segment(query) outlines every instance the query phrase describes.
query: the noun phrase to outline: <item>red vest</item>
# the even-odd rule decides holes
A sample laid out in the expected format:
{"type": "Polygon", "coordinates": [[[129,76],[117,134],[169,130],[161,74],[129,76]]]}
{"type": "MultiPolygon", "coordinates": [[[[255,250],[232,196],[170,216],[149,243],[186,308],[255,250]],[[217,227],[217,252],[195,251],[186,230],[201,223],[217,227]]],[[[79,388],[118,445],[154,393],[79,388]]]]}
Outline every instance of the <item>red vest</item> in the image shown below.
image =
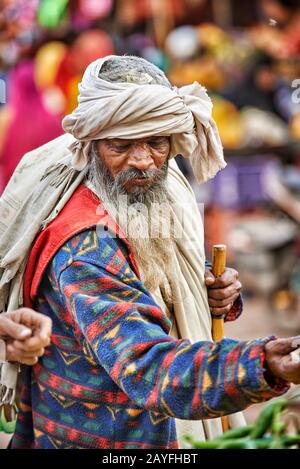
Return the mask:
{"type": "Polygon", "coordinates": [[[80,232],[99,224],[106,226],[116,234],[122,237],[129,249],[129,258],[136,275],[140,276],[134,260],[131,248],[120,229],[112,218],[104,208],[101,201],[93,192],[83,185],[80,185],[58,215],[36,238],[30,254],[26,269],[24,283],[24,305],[28,307],[32,307],[34,300],[37,295],[39,286],[42,276],[51,260],[58,250],[71,238],[80,232]]]}

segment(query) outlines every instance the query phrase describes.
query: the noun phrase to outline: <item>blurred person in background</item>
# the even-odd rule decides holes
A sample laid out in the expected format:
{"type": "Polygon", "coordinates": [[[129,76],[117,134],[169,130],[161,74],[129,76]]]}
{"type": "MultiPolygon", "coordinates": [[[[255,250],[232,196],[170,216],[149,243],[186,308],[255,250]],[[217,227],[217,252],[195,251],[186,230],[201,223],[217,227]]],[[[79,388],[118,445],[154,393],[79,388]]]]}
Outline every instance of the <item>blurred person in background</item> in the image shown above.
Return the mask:
{"type": "Polygon", "coordinates": [[[24,61],[15,67],[10,74],[7,104],[0,109],[0,162],[3,172],[4,186],[6,186],[23,154],[39,146],[56,137],[62,133],[60,117],[48,111],[43,102],[42,95],[36,85],[34,75],[34,63],[31,61],[24,61]]]}
{"type": "Polygon", "coordinates": [[[251,28],[249,36],[258,49],[264,50],[275,58],[287,58],[299,55],[300,49],[300,5],[299,0],[264,0],[258,3],[258,8],[261,12],[261,21],[255,26],[251,28]]]}
{"type": "Polygon", "coordinates": [[[300,4],[299,0],[263,0],[259,2],[259,5],[266,18],[275,20],[280,28],[284,28],[292,23],[299,21],[299,10],[300,4]]]}
{"type": "Polygon", "coordinates": [[[278,93],[287,89],[291,96],[292,90],[289,82],[284,84],[280,79],[276,71],[276,61],[271,56],[261,53],[253,60],[253,63],[250,68],[242,78],[239,84],[236,83],[222,93],[224,97],[228,99],[241,109],[247,106],[251,106],[265,111],[274,113],[283,118],[282,111],[278,101],[278,93]]]}
{"type": "Polygon", "coordinates": [[[104,31],[95,29],[91,29],[81,33],[75,40],[73,44],[69,48],[61,62],[58,68],[54,82],[54,84],[60,88],[66,99],[64,114],[70,112],[77,106],[78,89],[78,85],[81,80],[84,71],[88,64],[100,57],[103,57],[114,53],[114,45],[112,40],[108,34],[104,31]]]}

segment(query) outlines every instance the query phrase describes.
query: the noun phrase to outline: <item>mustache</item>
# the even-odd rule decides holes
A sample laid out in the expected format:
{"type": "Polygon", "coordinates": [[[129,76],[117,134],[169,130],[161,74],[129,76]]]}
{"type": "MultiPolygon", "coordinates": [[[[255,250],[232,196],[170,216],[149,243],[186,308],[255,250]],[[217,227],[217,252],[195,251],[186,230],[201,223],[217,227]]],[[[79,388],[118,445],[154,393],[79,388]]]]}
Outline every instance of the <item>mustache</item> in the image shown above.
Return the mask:
{"type": "Polygon", "coordinates": [[[141,170],[134,168],[120,172],[115,178],[114,183],[115,188],[123,187],[129,182],[133,179],[146,179],[144,180],[150,179],[154,181],[156,186],[162,182],[166,179],[168,167],[168,161],[166,161],[160,169],[145,170],[141,170]]]}
{"type": "Polygon", "coordinates": [[[136,168],[131,168],[127,170],[120,171],[114,178],[109,168],[98,154],[93,147],[90,156],[90,160],[87,169],[86,177],[96,189],[100,199],[109,201],[109,203],[116,204],[120,197],[126,195],[127,197],[127,204],[141,203],[147,205],[154,203],[161,203],[165,200],[166,194],[166,182],[168,173],[169,161],[165,161],[161,168],[157,169],[140,170],[136,168]],[[152,179],[150,187],[137,186],[132,188],[130,192],[126,189],[126,184],[135,178],[152,179]]]}

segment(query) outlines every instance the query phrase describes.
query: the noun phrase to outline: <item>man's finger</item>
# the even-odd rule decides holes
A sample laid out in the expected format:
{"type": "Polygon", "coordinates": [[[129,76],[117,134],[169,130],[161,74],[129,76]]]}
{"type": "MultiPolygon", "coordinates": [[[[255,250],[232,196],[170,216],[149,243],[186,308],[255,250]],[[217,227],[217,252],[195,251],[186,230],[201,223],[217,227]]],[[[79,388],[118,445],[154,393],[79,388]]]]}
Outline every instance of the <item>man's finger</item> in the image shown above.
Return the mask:
{"type": "Polygon", "coordinates": [[[6,349],[6,360],[10,362],[17,362],[21,364],[30,365],[30,366],[36,364],[38,361],[38,357],[32,355],[28,357],[26,357],[22,354],[17,351],[12,345],[8,345],[6,349]]]}
{"type": "Polygon", "coordinates": [[[43,348],[38,349],[33,352],[24,352],[19,350],[12,345],[11,344],[7,346],[7,352],[8,350],[9,354],[14,355],[14,354],[19,357],[22,357],[22,359],[28,359],[36,357],[40,357],[44,355],[45,349],[43,348]]]}
{"type": "Polygon", "coordinates": [[[38,357],[33,357],[35,358],[26,359],[22,359],[22,358],[19,360],[23,360],[19,362],[25,365],[32,366],[38,363],[38,357]]]}
{"type": "Polygon", "coordinates": [[[300,347],[300,336],[297,336],[293,338],[292,341],[292,346],[296,349],[300,347]]]}
{"type": "Polygon", "coordinates": [[[213,287],[209,289],[208,294],[208,298],[211,298],[215,300],[224,300],[224,299],[232,297],[235,293],[239,293],[240,290],[239,285],[240,283],[238,282],[237,286],[236,283],[231,285],[224,288],[220,288],[216,289],[213,287]]]}
{"type": "Polygon", "coordinates": [[[205,271],[204,277],[205,283],[208,286],[210,286],[214,284],[215,280],[216,280],[214,275],[213,274],[210,270],[206,268],[205,271]]]}
{"type": "Polygon", "coordinates": [[[41,342],[36,346],[34,347],[26,347],[25,343],[20,341],[15,341],[17,340],[13,341],[12,346],[20,353],[28,353],[32,355],[35,355],[40,349],[45,347],[44,342],[39,341],[41,342]]]}
{"type": "Polygon", "coordinates": [[[50,337],[52,330],[52,322],[50,318],[46,316],[43,316],[42,321],[41,319],[39,335],[40,336],[42,340],[46,340],[50,337]]]}
{"type": "Polygon", "coordinates": [[[23,342],[19,341],[14,341],[13,343],[14,347],[22,352],[29,352],[34,353],[34,351],[40,349],[41,347],[45,347],[49,345],[50,341],[50,339],[48,336],[46,339],[42,339],[38,336],[36,337],[32,337],[23,342]]]}
{"type": "Polygon", "coordinates": [[[226,270],[221,276],[217,277],[212,287],[210,288],[223,288],[228,286],[232,284],[233,283],[238,281],[238,272],[233,269],[226,269],[226,270]]]}
{"type": "Polygon", "coordinates": [[[215,300],[214,298],[209,297],[208,301],[210,307],[222,308],[227,306],[230,305],[232,306],[234,302],[235,302],[239,295],[239,293],[236,293],[227,298],[219,300],[215,300]]]}
{"type": "Polygon", "coordinates": [[[227,307],[219,308],[212,308],[210,309],[212,314],[216,315],[221,316],[225,314],[226,315],[231,310],[232,306],[233,305],[228,305],[227,307]]]}
{"type": "Polygon", "coordinates": [[[16,323],[4,314],[1,316],[0,325],[0,335],[3,336],[7,336],[11,338],[22,340],[23,340],[31,336],[32,332],[31,329],[21,324],[16,323]]]}
{"type": "Polygon", "coordinates": [[[45,340],[51,335],[52,327],[52,320],[48,317],[42,314],[36,312],[28,308],[23,308],[21,318],[22,323],[31,324],[33,329],[36,333],[33,335],[40,335],[41,339],[45,340]]]}
{"type": "Polygon", "coordinates": [[[9,361],[15,361],[21,364],[25,365],[32,366],[38,363],[38,357],[34,357],[26,358],[25,357],[16,355],[14,359],[9,361]]]}
{"type": "Polygon", "coordinates": [[[300,341],[300,336],[295,337],[283,339],[276,339],[269,342],[266,345],[273,353],[278,354],[286,355],[297,349],[298,347],[297,343],[300,341]]]}

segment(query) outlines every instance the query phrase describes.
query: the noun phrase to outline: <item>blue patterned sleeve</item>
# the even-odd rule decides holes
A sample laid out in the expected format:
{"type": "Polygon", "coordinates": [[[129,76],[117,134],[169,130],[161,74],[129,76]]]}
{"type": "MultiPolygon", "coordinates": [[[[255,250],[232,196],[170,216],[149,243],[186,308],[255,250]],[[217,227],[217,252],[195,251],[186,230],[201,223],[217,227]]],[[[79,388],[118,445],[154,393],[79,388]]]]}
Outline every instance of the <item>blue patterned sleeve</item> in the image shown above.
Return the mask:
{"type": "Polygon", "coordinates": [[[264,345],[270,338],[246,342],[225,339],[218,343],[203,341],[192,344],[186,339],[176,340],[169,335],[171,322],[153,300],[141,282],[136,276],[126,258],[113,240],[95,240],[95,248],[86,253],[72,254],[68,262],[56,262],[58,285],[66,307],[71,313],[76,323],[91,345],[99,363],[117,384],[137,405],[183,419],[211,418],[243,409],[253,403],[263,401],[282,393],[285,389],[278,390],[270,387],[264,379],[264,345]]]}

